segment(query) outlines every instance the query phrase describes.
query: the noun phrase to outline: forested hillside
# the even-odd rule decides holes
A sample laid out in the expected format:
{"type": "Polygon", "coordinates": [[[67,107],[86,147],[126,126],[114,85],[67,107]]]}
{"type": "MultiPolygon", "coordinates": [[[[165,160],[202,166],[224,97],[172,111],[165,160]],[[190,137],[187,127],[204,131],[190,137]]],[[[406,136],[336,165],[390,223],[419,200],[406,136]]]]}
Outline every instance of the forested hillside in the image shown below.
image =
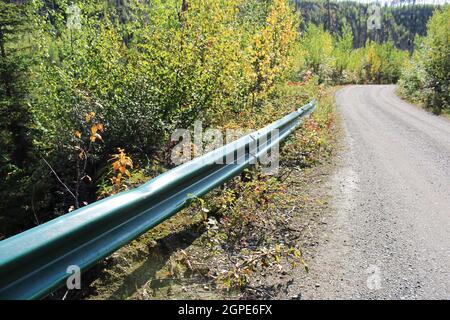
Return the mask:
{"type": "Polygon", "coordinates": [[[375,40],[379,42],[383,42],[392,41],[397,48],[412,51],[414,46],[414,39],[416,34],[422,36],[426,35],[426,24],[436,8],[436,5],[425,4],[421,4],[420,1],[410,0],[397,1],[395,6],[381,6],[381,29],[367,30],[367,20],[370,15],[374,13],[370,8],[370,4],[351,1],[303,0],[294,0],[296,8],[298,9],[302,17],[302,27],[304,28],[311,22],[317,25],[321,24],[324,25],[326,30],[336,34],[341,34],[347,24],[350,27],[354,36],[353,44],[355,48],[363,47],[367,40],[375,40]]]}

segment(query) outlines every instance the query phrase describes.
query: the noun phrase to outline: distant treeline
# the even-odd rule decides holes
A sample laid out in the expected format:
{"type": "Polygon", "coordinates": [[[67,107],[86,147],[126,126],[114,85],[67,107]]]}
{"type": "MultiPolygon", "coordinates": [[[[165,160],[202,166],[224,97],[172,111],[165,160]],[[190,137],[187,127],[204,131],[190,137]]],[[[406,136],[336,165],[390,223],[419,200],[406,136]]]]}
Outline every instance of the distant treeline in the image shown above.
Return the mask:
{"type": "Polygon", "coordinates": [[[309,22],[318,25],[324,25],[325,29],[332,33],[341,35],[346,25],[350,26],[354,37],[353,44],[355,48],[364,47],[367,40],[382,42],[392,41],[398,49],[413,51],[414,45],[414,39],[416,34],[422,36],[426,35],[426,24],[432,15],[434,10],[440,6],[428,4],[421,4],[417,0],[399,1],[397,6],[381,6],[380,10],[381,20],[381,28],[368,31],[367,22],[369,16],[373,13],[373,9],[367,4],[351,1],[303,0],[293,0],[295,6],[302,16],[301,25],[302,29],[306,28],[309,22]]]}

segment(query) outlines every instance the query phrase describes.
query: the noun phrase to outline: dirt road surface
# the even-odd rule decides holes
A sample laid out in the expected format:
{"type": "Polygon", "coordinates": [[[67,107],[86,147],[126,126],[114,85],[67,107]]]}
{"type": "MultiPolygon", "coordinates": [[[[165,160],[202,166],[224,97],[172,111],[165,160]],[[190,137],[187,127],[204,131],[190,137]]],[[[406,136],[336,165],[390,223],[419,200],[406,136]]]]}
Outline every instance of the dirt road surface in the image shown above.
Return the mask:
{"type": "Polygon", "coordinates": [[[339,156],[340,163],[329,185],[333,198],[332,205],[334,212],[327,219],[325,228],[314,259],[310,263],[310,274],[293,286],[302,299],[450,299],[450,121],[428,113],[403,101],[395,95],[395,86],[389,85],[364,86],[347,86],[336,94],[338,110],[342,117],[345,148],[339,156]]]}

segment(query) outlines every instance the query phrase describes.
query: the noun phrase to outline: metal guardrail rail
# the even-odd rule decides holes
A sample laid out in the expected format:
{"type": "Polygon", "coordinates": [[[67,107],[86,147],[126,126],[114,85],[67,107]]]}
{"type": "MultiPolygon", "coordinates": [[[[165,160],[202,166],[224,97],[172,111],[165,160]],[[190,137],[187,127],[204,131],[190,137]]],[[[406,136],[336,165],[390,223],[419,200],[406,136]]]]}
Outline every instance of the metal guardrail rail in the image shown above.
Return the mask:
{"type": "Polygon", "coordinates": [[[201,196],[238,174],[253,163],[252,159],[258,158],[273,146],[282,141],[299,126],[303,118],[313,112],[317,101],[313,101],[308,104],[264,128],[175,168],[157,177],[135,189],[120,193],[77,210],[4,240],[0,241],[0,299],[36,299],[44,297],[54,290],[64,285],[69,275],[66,271],[68,266],[76,265],[85,270],[181,210],[192,196],[201,196]],[[237,155],[237,150],[243,150],[239,159],[227,164],[225,160],[228,155],[237,155]],[[256,140],[258,144],[255,154],[250,153],[250,145],[256,140]],[[274,139],[271,133],[275,130],[279,130],[274,139]]]}

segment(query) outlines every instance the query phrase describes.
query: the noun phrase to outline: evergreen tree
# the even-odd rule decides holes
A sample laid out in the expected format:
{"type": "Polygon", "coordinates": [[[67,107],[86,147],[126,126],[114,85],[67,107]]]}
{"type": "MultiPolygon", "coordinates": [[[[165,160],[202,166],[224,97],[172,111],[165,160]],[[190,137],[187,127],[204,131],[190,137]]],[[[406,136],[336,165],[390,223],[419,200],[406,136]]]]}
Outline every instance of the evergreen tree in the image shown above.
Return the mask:
{"type": "Polygon", "coordinates": [[[0,2],[0,112],[0,135],[1,147],[3,152],[2,161],[6,161],[20,168],[24,167],[29,156],[29,151],[31,146],[30,141],[28,124],[30,120],[26,99],[28,86],[27,81],[27,73],[29,65],[29,58],[26,52],[25,35],[27,31],[27,23],[26,14],[22,6],[0,2]]]}

